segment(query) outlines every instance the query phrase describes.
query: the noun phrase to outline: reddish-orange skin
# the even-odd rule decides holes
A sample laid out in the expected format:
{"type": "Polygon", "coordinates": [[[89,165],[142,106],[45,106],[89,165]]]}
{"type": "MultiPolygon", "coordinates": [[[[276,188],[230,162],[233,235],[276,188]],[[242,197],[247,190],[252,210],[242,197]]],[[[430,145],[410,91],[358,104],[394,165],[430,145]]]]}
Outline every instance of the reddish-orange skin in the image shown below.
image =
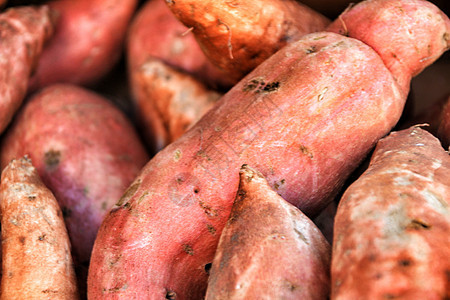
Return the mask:
{"type": "Polygon", "coordinates": [[[326,299],[330,292],[330,279],[329,272],[331,257],[331,247],[315,224],[298,209],[279,196],[268,184],[264,177],[257,171],[244,164],[239,173],[240,177],[239,188],[229,218],[223,231],[213,260],[205,300],[228,299],[326,299]]]}
{"type": "Polygon", "coordinates": [[[106,218],[99,232],[93,252],[88,283],[89,296],[93,298],[110,297],[134,297],[146,295],[157,295],[162,297],[173,290],[179,299],[198,299],[203,295],[207,277],[204,266],[212,260],[219,235],[229,214],[238,186],[238,170],[244,162],[257,167],[283,197],[310,215],[319,212],[336,193],[345,178],[358,164],[377,140],[389,131],[400,116],[405,98],[381,60],[369,47],[358,41],[331,33],[322,32],[310,35],[286,47],[264,63],[227,93],[191,130],[157,154],[137,177],[123,201],[106,218]],[[356,83],[361,81],[372,83],[362,86],[356,83]],[[313,67],[323,67],[311,73],[313,67]],[[377,80],[373,80],[373,74],[377,74],[377,80]]]}
{"type": "MultiPolygon", "coordinates": [[[[286,200],[300,208],[310,217],[327,205],[349,175],[367,154],[379,138],[387,134],[399,119],[407,95],[386,67],[386,63],[367,45],[355,39],[325,32],[307,35],[278,51],[237,84],[190,130],[155,156],[143,169],[121,201],[107,216],[99,231],[93,251],[88,282],[88,295],[93,299],[142,298],[150,295],[155,298],[200,299],[204,294],[207,277],[204,267],[212,261],[219,235],[229,214],[238,186],[238,170],[243,163],[250,164],[259,170],[286,200]]],[[[442,28],[449,19],[420,25],[431,27],[429,32],[434,32],[434,27],[442,28]]],[[[402,27],[397,25],[383,33],[389,35],[402,27]]],[[[442,34],[434,37],[434,42],[441,44],[442,34]]],[[[416,47],[429,47],[417,40],[416,47]]]]}
{"type": "Polygon", "coordinates": [[[53,28],[51,12],[47,6],[34,8],[28,7],[14,8],[0,14],[0,122],[0,134],[2,133],[11,120],[14,114],[22,103],[27,91],[28,80],[35,66],[40,55],[45,42],[53,33],[53,28]]]}
{"type": "Polygon", "coordinates": [[[441,146],[438,140],[426,131],[415,126],[405,130],[393,133],[379,142],[372,157],[370,165],[366,172],[346,190],[341,200],[336,214],[331,273],[332,277],[332,299],[448,299],[450,295],[449,277],[450,273],[450,220],[449,216],[450,196],[450,157],[441,146]]]}
{"type": "Polygon", "coordinates": [[[327,31],[337,32],[360,40],[372,47],[383,59],[391,72],[405,92],[409,90],[411,78],[421,72],[425,67],[438,58],[445,51],[450,47],[450,21],[446,15],[430,2],[421,0],[406,0],[402,1],[394,0],[367,0],[350,7],[343,13],[328,27],[327,31]],[[430,23],[441,25],[429,28],[430,23]]]}
{"type": "Polygon", "coordinates": [[[178,1],[166,0],[167,4],[176,17],[188,27],[193,28],[193,32],[202,49],[208,58],[225,73],[228,78],[236,82],[274,53],[287,44],[295,41],[306,34],[323,30],[330,22],[327,18],[306,6],[293,0],[269,0],[261,1],[257,0],[235,1],[199,0],[186,0],[178,1]]]}
{"type": "Polygon", "coordinates": [[[135,98],[135,105],[136,113],[141,124],[141,129],[145,137],[149,147],[153,148],[155,153],[174,141],[184,133],[210,109],[219,98],[220,94],[209,89],[191,75],[180,72],[159,59],[150,57],[138,68],[134,69],[131,74],[131,84],[135,98]]]}
{"type": "Polygon", "coordinates": [[[78,299],[78,293],[71,252],[71,247],[61,210],[53,194],[42,182],[36,170],[29,159],[25,157],[12,161],[2,172],[0,189],[1,209],[3,262],[2,269],[6,276],[2,276],[1,287],[1,299],[50,299],[73,300],[78,299]]]}
{"type": "Polygon", "coordinates": [[[42,179],[55,195],[65,216],[65,220],[72,243],[74,255],[78,264],[88,265],[92,248],[98,229],[105,214],[118,200],[144,164],[148,161],[148,157],[133,127],[123,113],[105,99],[84,89],[70,85],[57,84],[46,88],[31,98],[19,113],[5,136],[1,146],[1,166],[5,167],[11,159],[28,155],[32,160],[42,179]]]}
{"type": "Polygon", "coordinates": [[[170,66],[190,74],[212,87],[230,87],[231,83],[225,75],[208,60],[200,48],[192,32],[177,19],[172,13],[163,0],[148,0],[140,9],[133,20],[128,31],[127,38],[127,55],[129,72],[141,66],[149,57],[159,58],[170,66]]]}
{"type": "Polygon", "coordinates": [[[59,13],[59,17],[54,36],[45,48],[39,61],[39,65],[30,82],[30,89],[35,90],[54,83],[66,82],[84,85],[90,85],[94,83],[111,70],[121,53],[128,24],[137,5],[137,0],[56,0],[48,3],[50,7],[59,13]]]}

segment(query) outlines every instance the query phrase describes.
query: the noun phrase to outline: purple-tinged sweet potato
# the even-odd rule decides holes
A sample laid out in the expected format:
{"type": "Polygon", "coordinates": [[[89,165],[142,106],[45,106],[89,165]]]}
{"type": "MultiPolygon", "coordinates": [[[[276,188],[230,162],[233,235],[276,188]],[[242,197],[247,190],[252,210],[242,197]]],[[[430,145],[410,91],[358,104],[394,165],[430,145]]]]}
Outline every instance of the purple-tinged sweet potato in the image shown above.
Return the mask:
{"type": "Polygon", "coordinates": [[[287,44],[295,41],[306,34],[323,30],[329,23],[328,19],[308,7],[293,0],[268,0],[264,1],[254,0],[242,1],[184,0],[178,1],[166,0],[167,4],[176,17],[193,32],[197,40],[207,57],[233,81],[237,82],[263,61],[287,44]]]}
{"type": "Polygon", "coordinates": [[[139,67],[132,71],[131,76],[131,85],[133,90],[135,110],[141,124],[142,130],[146,138],[148,145],[153,146],[155,152],[160,150],[170,143],[174,141],[184,133],[210,109],[219,98],[220,94],[209,89],[189,74],[178,71],[157,58],[150,58],[139,67]]]}
{"type": "Polygon", "coordinates": [[[225,74],[211,63],[200,48],[192,32],[175,17],[163,0],[148,0],[140,9],[130,25],[127,36],[127,58],[129,73],[138,68],[149,58],[158,58],[170,66],[174,68],[192,75],[204,83],[213,88],[229,88],[232,84],[225,74]]]}
{"type": "Polygon", "coordinates": [[[210,273],[206,295],[206,299],[327,299],[330,291],[330,277],[329,272],[331,256],[331,247],[315,224],[298,209],[278,195],[268,184],[261,173],[244,164],[240,171],[239,188],[229,218],[221,235],[210,273]]]}
{"type": "Polygon", "coordinates": [[[1,167],[5,166],[13,159],[27,155],[31,158],[43,181],[54,194],[61,207],[72,244],[76,263],[87,266],[89,262],[91,250],[99,227],[105,215],[118,199],[148,160],[148,156],[133,127],[124,114],[107,100],[92,92],[69,84],[58,84],[47,87],[33,96],[18,114],[2,141],[0,155],[1,167]]]}
{"type": "MultiPolygon", "coordinates": [[[[283,48],[261,64],[223,96],[210,111],[182,136],[157,154],[142,170],[123,197],[106,217],[99,230],[92,254],[88,282],[88,295],[93,299],[104,297],[131,299],[148,296],[173,299],[199,299],[204,296],[208,274],[204,268],[212,261],[220,233],[230,213],[239,182],[238,171],[243,163],[250,164],[261,172],[282,197],[311,217],[319,212],[332,200],[348,176],[358,165],[381,137],[385,136],[400,118],[407,94],[387,68],[393,56],[381,58],[369,45],[355,39],[328,32],[320,32],[305,36],[283,48]]],[[[437,34],[425,41],[413,40],[418,49],[415,64],[422,64],[422,47],[429,48],[428,40],[442,47],[430,47],[440,54],[449,46],[442,43],[442,36],[450,31],[450,22],[446,16],[436,12],[423,2],[415,3],[434,17],[428,19],[410,20],[424,31],[437,34]]],[[[369,34],[392,36],[393,31],[403,31],[402,23],[369,34]]],[[[400,7],[405,1],[398,0],[400,7]]]]}
{"type": "Polygon", "coordinates": [[[415,126],[408,129],[392,133],[387,137],[379,141],[371,160],[368,170],[346,190],[339,204],[336,216],[331,268],[332,284],[332,299],[448,299],[450,295],[450,209],[450,157],[441,146],[438,140],[426,131],[415,126]]]}
{"type": "Polygon", "coordinates": [[[78,298],[77,285],[71,253],[71,246],[61,210],[53,194],[42,182],[36,170],[29,159],[21,158],[13,161],[2,171],[0,191],[2,250],[3,257],[2,268],[4,275],[1,280],[1,299],[63,299],[72,300],[78,298]]]}
{"type": "Polygon", "coordinates": [[[47,4],[57,12],[59,16],[54,36],[45,48],[39,61],[36,71],[30,80],[30,90],[36,90],[54,83],[70,83],[84,85],[91,85],[95,83],[111,69],[120,57],[128,25],[137,5],[137,0],[54,0],[47,4]]]}
{"type": "Polygon", "coordinates": [[[0,134],[4,131],[15,113],[22,103],[27,91],[29,77],[35,68],[45,42],[53,34],[52,13],[46,5],[41,7],[24,7],[12,8],[0,14],[0,134]]]}

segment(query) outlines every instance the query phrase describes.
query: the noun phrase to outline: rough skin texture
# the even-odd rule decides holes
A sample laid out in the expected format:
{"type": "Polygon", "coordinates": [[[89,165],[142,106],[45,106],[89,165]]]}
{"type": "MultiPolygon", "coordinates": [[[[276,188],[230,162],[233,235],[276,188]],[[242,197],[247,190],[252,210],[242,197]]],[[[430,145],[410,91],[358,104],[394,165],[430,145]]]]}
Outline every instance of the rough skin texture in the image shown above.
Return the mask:
{"type": "Polygon", "coordinates": [[[228,77],[236,82],[274,53],[287,44],[296,40],[306,34],[323,30],[330,23],[327,18],[298,2],[291,0],[268,0],[264,1],[256,0],[239,1],[195,0],[183,0],[179,1],[165,0],[168,5],[177,18],[192,30],[197,40],[207,57],[225,73],[228,77]]]}
{"type": "Polygon", "coordinates": [[[28,158],[13,160],[2,172],[0,189],[2,234],[2,250],[3,258],[2,267],[4,275],[1,282],[1,299],[65,299],[70,300],[78,298],[75,274],[72,261],[69,237],[64,222],[61,210],[53,194],[42,182],[36,170],[28,158]]]}
{"type": "Polygon", "coordinates": [[[331,257],[331,247],[315,224],[299,210],[279,196],[268,184],[264,177],[260,173],[245,164],[239,172],[240,176],[239,188],[227,223],[221,235],[210,273],[206,295],[207,300],[230,299],[326,299],[330,291],[330,281],[329,272],[331,257]]]}
{"type": "Polygon", "coordinates": [[[118,200],[142,167],[149,159],[133,127],[123,113],[105,99],[91,92],[75,86],[59,84],[48,87],[32,97],[20,112],[5,136],[1,146],[1,167],[6,166],[10,160],[27,155],[31,158],[43,181],[55,195],[61,207],[71,240],[76,264],[87,268],[97,231],[106,213],[118,200]]]}
{"type": "Polygon", "coordinates": [[[157,58],[150,58],[131,73],[131,84],[135,100],[135,104],[136,114],[139,118],[142,130],[146,137],[147,143],[155,148],[155,153],[174,141],[184,133],[210,109],[219,98],[220,94],[214,91],[210,90],[200,82],[190,75],[178,71],[157,58]]]}
{"type": "Polygon", "coordinates": [[[406,130],[395,132],[379,142],[373,155],[368,169],[344,194],[340,202],[336,216],[332,263],[332,299],[448,299],[450,295],[449,279],[450,275],[450,209],[450,157],[441,146],[438,140],[426,131],[415,126],[406,130]]]}
{"type": "Polygon", "coordinates": [[[209,86],[213,88],[227,88],[231,87],[232,83],[223,72],[222,72],[209,61],[200,48],[192,32],[175,17],[163,0],[149,0],[142,6],[133,20],[128,31],[127,40],[127,56],[129,71],[131,73],[133,69],[138,68],[149,58],[151,57],[160,59],[172,67],[190,74],[209,86]]]}
{"type": "MultiPolygon", "coordinates": [[[[115,208],[108,214],[99,231],[92,255],[88,284],[89,296],[94,299],[103,297],[118,298],[135,298],[149,296],[182,299],[198,299],[204,296],[207,277],[204,266],[212,261],[220,233],[229,215],[238,187],[238,170],[245,162],[258,169],[283,198],[298,207],[309,216],[316,214],[330,202],[348,176],[368,153],[378,140],[389,132],[399,119],[406,99],[406,95],[376,52],[363,42],[333,33],[321,32],[308,35],[280,50],[260,65],[222,97],[211,110],[184,135],[157,154],[144,168],[115,208]]],[[[439,22],[426,23],[432,32],[446,20],[439,22]]],[[[442,45],[442,35],[434,36],[434,42],[442,45]]],[[[387,34],[403,29],[397,23],[387,34]]]]}
{"type": "Polygon", "coordinates": [[[56,83],[66,82],[84,85],[91,85],[112,69],[115,63],[119,58],[129,22],[137,5],[137,0],[54,0],[47,4],[58,13],[59,17],[54,36],[45,48],[39,61],[38,67],[30,81],[30,89],[35,90],[56,83]]]}
{"type": "Polygon", "coordinates": [[[0,14],[0,118],[0,134],[4,131],[15,113],[22,103],[27,91],[28,81],[31,74],[34,69],[45,42],[53,33],[52,15],[48,7],[44,6],[42,7],[23,7],[10,9],[0,14]]]}

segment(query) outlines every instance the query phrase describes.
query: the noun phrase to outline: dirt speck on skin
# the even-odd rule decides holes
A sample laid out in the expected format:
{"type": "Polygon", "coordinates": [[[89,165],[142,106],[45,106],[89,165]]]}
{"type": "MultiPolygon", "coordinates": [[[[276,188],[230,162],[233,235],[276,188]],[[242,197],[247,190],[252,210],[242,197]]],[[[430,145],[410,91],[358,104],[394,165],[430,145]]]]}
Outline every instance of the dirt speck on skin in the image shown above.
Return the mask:
{"type": "Polygon", "coordinates": [[[192,247],[193,246],[191,246],[187,244],[183,244],[183,251],[189,255],[192,256],[194,255],[194,251],[192,247]]]}
{"type": "Polygon", "coordinates": [[[305,146],[304,145],[300,145],[300,152],[305,155],[306,155],[310,158],[312,159],[314,157],[312,152],[305,146]]]}
{"type": "Polygon", "coordinates": [[[139,187],[141,183],[141,180],[139,180],[133,184],[127,189],[123,195],[116,204],[116,206],[121,206],[125,203],[135,194],[139,187]]]}
{"type": "Polygon", "coordinates": [[[213,235],[215,235],[216,231],[216,229],[212,226],[214,225],[208,224],[207,225],[208,232],[212,234],[213,235]]]}
{"type": "Polygon", "coordinates": [[[244,92],[265,93],[269,93],[276,92],[280,87],[280,82],[276,81],[270,82],[265,82],[264,78],[260,77],[255,77],[257,78],[252,79],[244,86],[243,90],[244,92]]]}
{"type": "Polygon", "coordinates": [[[61,152],[56,150],[50,150],[44,153],[44,162],[48,170],[53,170],[57,168],[60,163],[61,157],[61,152]]]}

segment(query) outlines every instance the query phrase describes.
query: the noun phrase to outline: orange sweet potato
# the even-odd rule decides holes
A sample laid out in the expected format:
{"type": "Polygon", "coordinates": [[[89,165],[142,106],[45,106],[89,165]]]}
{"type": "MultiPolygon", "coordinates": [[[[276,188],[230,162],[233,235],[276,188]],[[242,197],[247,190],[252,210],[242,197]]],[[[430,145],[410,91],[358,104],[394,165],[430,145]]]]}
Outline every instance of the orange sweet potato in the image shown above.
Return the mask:
{"type": "Polygon", "coordinates": [[[305,216],[302,212],[279,196],[268,184],[263,175],[245,164],[240,171],[239,187],[228,222],[222,232],[216,253],[213,261],[208,284],[206,299],[326,299],[330,291],[330,282],[329,271],[331,256],[331,250],[330,246],[320,231],[309,218],[305,216]]]}
{"type": "Polygon", "coordinates": [[[11,121],[14,114],[20,106],[26,94],[29,78],[34,69],[42,50],[44,44],[53,32],[52,16],[48,7],[23,7],[10,9],[0,14],[0,122],[0,135],[11,121]]]}
{"type": "Polygon", "coordinates": [[[449,236],[450,226],[449,212],[450,200],[450,157],[441,146],[438,140],[429,133],[417,127],[411,128],[393,133],[379,142],[372,157],[368,170],[346,190],[341,200],[336,214],[331,273],[332,277],[332,299],[446,299],[450,297],[450,240],[449,236]]]}
{"type": "Polygon", "coordinates": [[[105,99],[87,90],[68,84],[58,84],[46,88],[32,97],[19,113],[2,141],[0,157],[2,167],[6,166],[11,159],[29,155],[44,182],[54,194],[61,207],[73,247],[74,257],[78,265],[87,267],[92,247],[99,227],[105,214],[114,204],[147,161],[148,157],[133,127],[123,113],[105,99]]]}
{"type": "Polygon", "coordinates": [[[261,1],[257,0],[241,1],[185,0],[179,1],[165,0],[171,10],[180,21],[192,30],[198,42],[209,59],[222,70],[226,73],[228,77],[236,82],[275,52],[287,44],[295,41],[300,37],[305,34],[322,30],[328,25],[329,20],[320,14],[294,0],[271,0],[261,1]]]}
{"type": "Polygon", "coordinates": [[[213,88],[229,88],[231,84],[230,80],[216,67],[208,60],[200,48],[192,32],[175,17],[163,0],[149,0],[142,6],[133,20],[128,31],[127,38],[127,60],[130,74],[135,69],[140,67],[148,58],[158,58],[172,67],[190,74],[204,83],[213,88]]]}
{"type": "Polygon", "coordinates": [[[54,83],[67,82],[85,85],[93,84],[111,70],[120,55],[128,24],[137,5],[137,0],[55,0],[48,3],[51,8],[58,12],[59,16],[55,34],[42,53],[37,69],[30,81],[30,89],[35,90],[54,83]]]}
{"type": "Polygon", "coordinates": [[[0,189],[2,234],[2,251],[3,257],[2,268],[4,275],[1,281],[1,299],[77,299],[78,295],[69,239],[60,208],[53,194],[42,182],[36,170],[28,158],[22,158],[17,160],[13,160],[2,172],[0,189]]]}
{"type": "MultiPolygon", "coordinates": [[[[238,187],[238,169],[246,162],[258,169],[282,197],[311,217],[327,205],[339,190],[346,178],[357,166],[380,138],[387,134],[399,119],[406,99],[406,92],[386,66],[392,65],[392,56],[381,57],[368,45],[356,39],[328,32],[320,32],[305,36],[283,48],[261,64],[223,96],[209,112],[181,137],[161,151],[145,166],[119,202],[106,217],[100,228],[93,250],[89,272],[88,295],[93,299],[104,297],[140,298],[149,295],[160,298],[199,299],[204,296],[208,276],[205,267],[212,261],[220,233],[229,215],[238,187]]],[[[415,1],[415,10],[423,10],[432,17],[414,19],[412,15],[406,27],[402,23],[365,33],[390,37],[398,32],[408,32],[411,22],[430,35],[427,39],[405,40],[418,48],[416,52],[407,54],[413,71],[422,64],[423,55],[437,58],[448,46],[442,38],[450,33],[450,20],[425,1],[415,1]]],[[[406,0],[397,0],[397,6],[410,3],[406,0]]],[[[399,34],[397,43],[403,44],[399,34]]]]}
{"type": "Polygon", "coordinates": [[[170,143],[174,141],[185,132],[209,110],[220,96],[220,94],[209,89],[193,77],[185,73],[178,71],[159,59],[150,57],[138,68],[132,71],[131,76],[131,84],[135,101],[136,114],[140,121],[142,130],[146,138],[148,145],[156,152],[160,150],[170,143]]]}

